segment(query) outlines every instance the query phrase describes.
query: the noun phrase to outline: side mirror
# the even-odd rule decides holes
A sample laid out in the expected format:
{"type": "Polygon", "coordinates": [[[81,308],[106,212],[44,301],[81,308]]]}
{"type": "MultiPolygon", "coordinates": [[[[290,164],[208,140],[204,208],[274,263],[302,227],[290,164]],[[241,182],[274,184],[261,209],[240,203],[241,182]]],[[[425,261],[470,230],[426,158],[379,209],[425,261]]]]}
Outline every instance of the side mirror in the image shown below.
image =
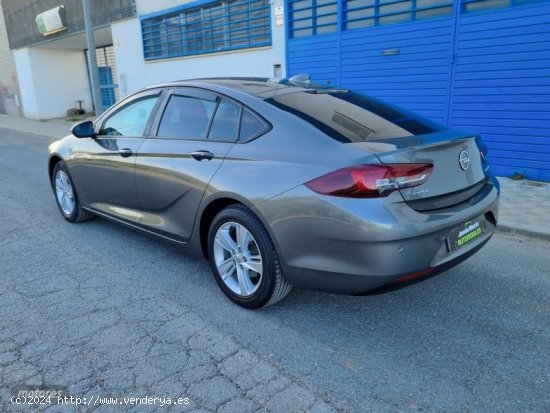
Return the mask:
{"type": "Polygon", "coordinates": [[[71,133],[78,138],[84,138],[95,137],[94,127],[92,122],[90,121],[85,121],[75,124],[71,129],[71,133]]]}

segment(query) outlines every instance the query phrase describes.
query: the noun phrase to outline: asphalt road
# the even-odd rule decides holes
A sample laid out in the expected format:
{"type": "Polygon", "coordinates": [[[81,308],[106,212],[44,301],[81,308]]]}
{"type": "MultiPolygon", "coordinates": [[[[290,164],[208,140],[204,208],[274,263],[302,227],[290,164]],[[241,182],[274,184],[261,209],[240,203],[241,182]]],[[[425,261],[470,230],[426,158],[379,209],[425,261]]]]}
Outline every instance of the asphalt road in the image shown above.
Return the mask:
{"type": "Polygon", "coordinates": [[[97,403],[76,408],[72,405],[41,406],[47,411],[192,411],[196,409],[241,412],[251,411],[466,412],[550,412],[550,244],[543,241],[497,234],[484,249],[461,265],[441,275],[405,289],[379,295],[353,297],[294,290],[285,300],[267,309],[253,312],[241,309],[228,301],[217,287],[205,260],[184,254],[175,247],[99,219],[76,225],[65,222],[57,211],[46,173],[48,139],[0,130],[0,411],[30,411],[35,407],[11,404],[12,389],[19,385],[66,386],[70,395],[97,403]],[[99,397],[187,397],[189,404],[174,406],[128,406],[117,400],[117,406],[97,406],[99,397]]]}

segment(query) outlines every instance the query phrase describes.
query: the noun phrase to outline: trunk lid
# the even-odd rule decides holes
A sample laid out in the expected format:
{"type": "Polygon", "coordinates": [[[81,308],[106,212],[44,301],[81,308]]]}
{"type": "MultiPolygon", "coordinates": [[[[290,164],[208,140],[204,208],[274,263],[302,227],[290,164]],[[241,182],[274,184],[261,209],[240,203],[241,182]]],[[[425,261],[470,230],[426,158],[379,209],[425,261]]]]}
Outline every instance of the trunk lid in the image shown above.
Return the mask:
{"type": "Polygon", "coordinates": [[[455,205],[468,199],[480,190],[486,179],[486,170],[487,166],[482,158],[476,137],[465,135],[460,132],[450,130],[426,135],[386,139],[374,141],[352,143],[348,145],[376,154],[383,164],[417,163],[430,164],[434,166],[430,177],[421,185],[399,190],[405,201],[413,208],[420,211],[439,209],[455,205]]]}

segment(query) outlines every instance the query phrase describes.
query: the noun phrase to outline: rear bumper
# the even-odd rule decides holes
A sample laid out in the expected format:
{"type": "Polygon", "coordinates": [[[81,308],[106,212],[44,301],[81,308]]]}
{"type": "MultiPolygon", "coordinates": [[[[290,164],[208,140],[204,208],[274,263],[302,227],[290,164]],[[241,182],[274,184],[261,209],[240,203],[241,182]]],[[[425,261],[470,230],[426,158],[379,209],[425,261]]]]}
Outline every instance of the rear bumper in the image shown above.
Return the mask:
{"type": "MultiPolygon", "coordinates": [[[[442,244],[440,254],[446,258],[442,260],[435,259],[422,268],[411,271],[399,272],[407,266],[407,261],[417,258],[413,250],[408,248],[409,253],[395,252],[404,244],[400,243],[390,244],[380,246],[368,246],[369,253],[379,254],[378,263],[386,270],[376,275],[370,274],[361,274],[339,273],[315,269],[288,267],[289,282],[299,288],[345,294],[360,294],[388,284],[415,281],[441,273],[461,263],[475,253],[485,245],[493,235],[493,231],[486,231],[483,237],[453,254],[445,255],[446,246],[442,244]]],[[[422,242],[422,239],[415,242],[422,242]]]]}
{"type": "Polygon", "coordinates": [[[435,212],[419,213],[409,208],[398,194],[383,199],[367,200],[352,200],[353,209],[349,209],[350,200],[345,200],[347,204],[338,198],[319,197],[306,192],[308,188],[298,188],[280,198],[268,202],[260,211],[267,218],[280,254],[281,262],[285,276],[290,283],[297,287],[338,293],[357,294],[403,279],[437,273],[458,264],[479,250],[493,236],[498,216],[498,188],[489,181],[486,186],[467,203],[435,212]],[[462,223],[485,215],[486,227],[482,235],[456,251],[450,252],[448,246],[450,232],[462,223]],[[292,210],[294,203],[298,203],[294,214],[292,210]]]}

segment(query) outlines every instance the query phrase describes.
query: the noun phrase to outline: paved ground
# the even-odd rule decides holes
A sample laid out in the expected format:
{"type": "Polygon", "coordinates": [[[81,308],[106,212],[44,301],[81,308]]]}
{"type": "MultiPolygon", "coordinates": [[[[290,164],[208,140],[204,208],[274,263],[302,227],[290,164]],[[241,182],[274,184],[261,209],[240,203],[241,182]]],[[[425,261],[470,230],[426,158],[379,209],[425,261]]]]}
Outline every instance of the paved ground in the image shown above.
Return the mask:
{"type": "Polygon", "coordinates": [[[504,412],[547,412],[550,405],[549,320],[550,307],[549,242],[499,233],[483,250],[455,269],[409,288],[381,295],[354,297],[295,291],[279,304],[262,311],[245,311],[230,303],[218,289],[204,260],[183,254],[175,248],[99,219],[80,225],[67,224],[59,215],[45,175],[47,139],[0,130],[0,278],[0,411],[31,411],[30,407],[9,404],[10,389],[20,384],[67,386],[71,395],[96,401],[96,397],[188,397],[190,405],[170,407],[84,406],[53,406],[45,411],[221,411],[236,412],[256,411],[459,412],[469,411],[504,412]]]}
{"type": "Polygon", "coordinates": [[[8,129],[25,133],[29,133],[49,137],[60,137],[65,136],[70,133],[70,129],[73,122],[63,119],[57,119],[46,121],[40,121],[29,119],[22,117],[12,116],[0,114],[0,128],[8,129]]]}
{"type": "Polygon", "coordinates": [[[525,180],[513,180],[505,178],[499,178],[501,185],[501,206],[499,226],[501,230],[543,238],[550,241],[550,183],[525,180]]]}
{"type": "MultiPolygon", "coordinates": [[[[324,401],[328,395],[286,371],[284,366],[265,356],[262,351],[244,346],[230,333],[215,327],[193,304],[175,301],[164,294],[151,294],[152,284],[164,283],[165,294],[176,288],[185,296],[193,287],[184,285],[199,277],[203,281],[213,281],[203,260],[183,256],[174,249],[97,220],[90,225],[65,225],[56,213],[44,171],[47,139],[0,132],[0,176],[2,221],[0,231],[4,236],[0,242],[2,282],[0,286],[0,395],[2,410],[27,412],[30,406],[17,406],[7,403],[13,386],[46,384],[68,386],[69,393],[93,404],[85,411],[93,411],[96,397],[120,396],[189,398],[191,404],[166,410],[176,411],[200,409],[223,412],[244,412],[261,410],[287,412],[289,405],[302,411],[336,411],[335,405],[324,401]],[[170,280],[156,276],[161,272],[171,273],[170,280]],[[189,277],[186,281],[180,277],[183,272],[189,277]]],[[[240,311],[228,303],[214,290],[201,299],[221,302],[216,311],[240,311]]],[[[60,407],[54,406],[51,410],[57,412],[60,407]]]]}

